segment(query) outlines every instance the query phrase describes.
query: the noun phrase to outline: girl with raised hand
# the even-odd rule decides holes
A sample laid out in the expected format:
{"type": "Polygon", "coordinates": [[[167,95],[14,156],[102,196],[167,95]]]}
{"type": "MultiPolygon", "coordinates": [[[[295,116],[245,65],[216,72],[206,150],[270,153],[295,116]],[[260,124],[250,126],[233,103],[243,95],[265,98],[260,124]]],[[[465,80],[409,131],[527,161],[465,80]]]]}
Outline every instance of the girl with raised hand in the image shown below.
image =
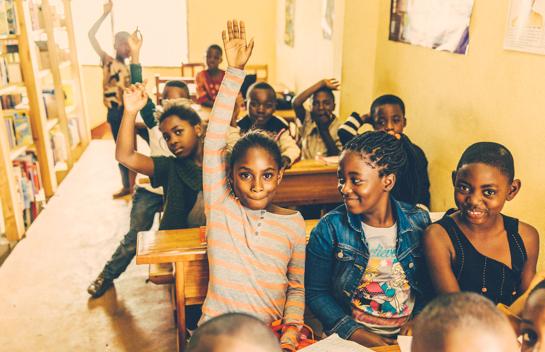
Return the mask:
{"type": "Polygon", "coordinates": [[[282,331],[281,344],[284,351],[292,351],[296,349],[303,317],[305,300],[304,282],[306,237],[304,220],[298,212],[280,208],[271,203],[283,174],[281,154],[274,140],[267,135],[258,131],[247,133],[234,146],[228,163],[226,155],[226,139],[237,95],[246,75],[243,70],[253,50],[253,39],[247,44],[244,22],[227,22],[228,31],[222,33],[228,67],[212,111],[205,140],[203,170],[205,208],[207,219],[208,258],[210,267],[210,281],[200,324],[222,314],[235,312],[249,314],[257,317],[268,324],[279,319],[288,324],[282,331]]]}

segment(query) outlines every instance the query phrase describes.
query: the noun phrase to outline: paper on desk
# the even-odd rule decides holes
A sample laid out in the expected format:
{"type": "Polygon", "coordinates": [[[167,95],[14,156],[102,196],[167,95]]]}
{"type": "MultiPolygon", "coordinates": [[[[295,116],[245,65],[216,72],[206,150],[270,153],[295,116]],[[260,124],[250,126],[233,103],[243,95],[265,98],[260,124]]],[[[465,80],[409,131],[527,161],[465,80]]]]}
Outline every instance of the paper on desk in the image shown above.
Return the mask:
{"type": "Polygon", "coordinates": [[[411,346],[413,337],[412,336],[408,336],[398,335],[397,342],[398,340],[399,349],[400,347],[401,352],[411,352],[411,346]]]}
{"type": "Polygon", "coordinates": [[[346,352],[373,352],[373,351],[354,342],[345,340],[341,338],[336,334],[334,334],[322,340],[303,349],[302,350],[306,352],[335,352],[339,351],[346,352]]]}

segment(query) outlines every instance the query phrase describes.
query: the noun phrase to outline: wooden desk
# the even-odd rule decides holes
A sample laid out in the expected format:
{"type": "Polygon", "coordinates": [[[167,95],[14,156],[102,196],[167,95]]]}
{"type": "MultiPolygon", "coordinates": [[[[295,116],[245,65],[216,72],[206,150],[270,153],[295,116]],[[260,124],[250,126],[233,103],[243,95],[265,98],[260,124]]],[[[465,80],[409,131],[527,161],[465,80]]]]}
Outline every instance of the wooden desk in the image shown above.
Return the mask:
{"type": "MultiPolygon", "coordinates": [[[[295,118],[296,118],[295,112],[292,108],[288,110],[276,110],[274,114],[276,116],[284,118],[286,121],[291,122],[295,122],[295,118]]],[[[244,117],[248,114],[247,110],[241,110],[238,116],[238,119],[244,117]]],[[[201,110],[205,111],[209,116],[211,113],[212,108],[201,106],[201,110]]]]}
{"type": "Polygon", "coordinates": [[[393,345],[389,346],[375,347],[369,348],[372,350],[376,352],[399,352],[401,351],[398,345],[393,345]]]}
{"type": "Polygon", "coordinates": [[[327,166],[322,163],[315,160],[310,159],[300,161],[292,165],[292,167],[284,172],[283,178],[277,190],[273,203],[279,206],[288,206],[318,204],[335,203],[343,203],[342,197],[337,189],[337,166],[327,166]]]}
{"type": "MultiPolygon", "coordinates": [[[[192,229],[161,231],[138,232],[136,260],[137,265],[144,264],[175,263],[175,275],[178,339],[178,351],[184,351],[186,339],[185,314],[185,305],[203,304],[207,292],[209,277],[209,269],[206,251],[207,246],[200,243],[200,229],[192,229]]],[[[305,220],[307,239],[319,220],[305,220]]]]}

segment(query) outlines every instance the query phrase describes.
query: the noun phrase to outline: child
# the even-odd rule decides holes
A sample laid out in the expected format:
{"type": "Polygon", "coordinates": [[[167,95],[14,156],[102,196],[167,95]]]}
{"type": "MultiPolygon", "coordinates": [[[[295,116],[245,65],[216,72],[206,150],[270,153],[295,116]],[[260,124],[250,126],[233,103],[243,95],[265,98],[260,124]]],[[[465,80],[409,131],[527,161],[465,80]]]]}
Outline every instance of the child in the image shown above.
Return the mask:
{"type": "MultiPolygon", "coordinates": [[[[321,322],[327,335],[336,333],[342,338],[351,340],[368,347],[393,344],[398,333],[405,334],[410,330],[413,316],[424,307],[432,293],[426,289],[427,271],[425,260],[421,257],[420,236],[430,222],[429,213],[412,205],[396,200],[390,193],[397,187],[413,189],[417,181],[416,158],[409,139],[404,135],[393,135],[380,131],[369,131],[356,137],[344,146],[339,159],[338,178],[338,188],[345,203],[322,217],[310,236],[307,251],[305,284],[307,295],[307,306],[321,322]]],[[[414,204],[417,198],[413,191],[413,198],[404,200],[414,204]]]]}
{"type": "Polygon", "coordinates": [[[220,85],[225,75],[225,71],[219,69],[219,65],[222,61],[222,50],[220,46],[214,44],[214,45],[209,46],[205,53],[205,60],[207,69],[198,73],[196,76],[197,96],[197,102],[203,106],[208,107],[212,107],[218,94],[220,85]]]}
{"type": "Polygon", "coordinates": [[[237,313],[229,313],[215,318],[205,323],[194,332],[185,352],[238,352],[242,351],[263,352],[280,352],[281,350],[278,340],[270,328],[256,318],[249,315],[237,313]]]}
{"type": "Polygon", "coordinates": [[[335,106],[335,98],[332,92],[334,90],[338,90],[339,84],[337,80],[333,79],[325,79],[318,82],[298,95],[293,99],[292,106],[296,114],[302,125],[300,129],[302,158],[305,159],[313,159],[317,156],[337,156],[342,146],[337,134],[337,131],[342,124],[333,113],[335,106]],[[312,96],[311,110],[307,111],[303,105],[306,100],[312,96]]]}
{"type": "Polygon", "coordinates": [[[506,318],[489,300],[474,293],[463,292],[465,293],[453,293],[437,297],[423,310],[415,324],[411,352],[429,352],[433,351],[452,352],[464,351],[469,352],[518,352],[519,348],[515,335],[506,318]]]}
{"type": "Polygon", "coordinates": [[[301,151],[290,133],[289,124],[282,118],[273,115],[276,109],[276,94],[273,88],[265,82],[256,82],[249,87],[247,94],[247,107],[248,115],[239,120],[234,127],[238,127],[234,134],[231,129],[227,143],[229,150],[239,138],[241,133],[244,134],[255,128],[263,130],[272,133],[281,152],[284,168],[289,168],[292,164],[300,158],[301,151]]]}
{"type": "Polygon", "coordinates": [[[521,326],[523,341],[522,352],[541,352],[545,351],[545,281],[541,281],[530,293],[526,305],[522,314],[522,322],[521,326]]]}
{"type": "MultiPolygon", "coordinates": [[[[251,54],[253,46],[253,38],[247,46],[244,22],[228,22],[228,39],[224,30],[222,35],[228,64],[228,68],[212,111],[205,141],[204,160],[204,191],[207,222],[208,257],[210,272],[210,279],[200,324],[225,313],[238,312],[249,314],[268,324],[280,319],[289,324],[301,324],[303,320],[305,293],[303,284],[306,238],[304,221],[298,212],[280,208],[270,203],[283,176],[281,155],[275,141],[267,135],[257,131],[248,132],[233,147],[229,165],[226,164],[226,138],[236,97],[245,76],[243,69],[251,54]]],[[[300,325],[288,325],[282,332],[281,343],[282,349],[294,351],[297,346],[300,325]]]]}
{"type": "MultiPolygon", "coordinates": [[[[405,106],[402,100],[396,96],[392,95],[385,95],[376,99],[371,105],[370,114],[360,116],[354,112],[338,130],[338,135],[343,145],[344,145],[357,134],[358,129],[364,124],[368,123],[372,125],[375,130],[382,130],[386,132],[393,132],[398,134],[402,134],[407,121],[405,115],[405,106]]],[[[429,190],[430,184],[427,170],[428,162],[424,153],[421,148],[413,144],[414,149],[418,159],[418,168],[420,184],[419,185],[420,195],[417,203],[425,206],[427,211],[430,207],[430,195],[429,190]]]]}
{"type": "Polygon", "coordinates": [[[423,236],[424,252],[430,271],[431,278],[437,294],[462,291],[469,291],[482,294],[497,304],[510,305],[527,289],[536,272],[539,243],[538,232],[531,226],[500,213],[506,201],[512,200],[520,190],[521,182],[514,179],[514,160],[509,150],[500,144],[488,142],[482,142],[471,145],[463,154],[456,169],[452,174],[455,202],[458,209],[450,209],[443,218],[428,228],[423,236]]]}
{"type": "MultiPolygon", "coordinates": [[[[132,200],[132,207],[130,217],[130,230],[125,236],[97,279],[92,282],[88,289],[93,298],[101,297],[113,284],[113,280],[118,278],[126,269],[136,253],[137,233],[141,231],[148,231],[152,227],[157,210],[163,203],[163,187],[154,188],[144,183],[140,185],[136,184],[132,200]]],[[[150,140],[151,156],[161,155],[170,157],[174,156],[165,144],[154,116],[156,106],[149,97],[147,103],[140,113],[148,128],[150,140]]],[[[131,51],[131,82],[134,84],[142,82],[142,68],[139,62],[139,52],[143,41],[135,33],[128,38],[131,51]]],[[[171,81],[166,84],[162,94],[163,100],[169,99],[189,99],[189,94],[186,84],[180,81],[171,81]]],[[[188,217],[188,227],[197,227],[205,225],[204,206],[202,191],[200,191],[192,211],[188,217]]],[[[169,101],[168,106],[173,102],[169,101]]]]}
{"type": "MultiPolygon", "coordinates": [[[[104,5],[104,10],[102,15],[89,31],[88,36],[93,48],[100,58],[103,72],[104,103],[108,110],[107,117],[107,121],[110,125],[114,139],[117,141],[118,132],[123,114],[123,92],[130,84],[130,75],[129,70],[125,64],[125,59],[129,58],[130,50],[128,43],[128,37],[131,35],[127,32],[118,32],[115,36],[114,48],[116,52],[115,59],[107,54],[100,46],[96,38],[96,34],[104,20],[111,11],[113,6],[113,1],[109,0],[104,5]]],[[[133,192],[134,178],[134,174],[131,175],[128,169],[124,165],[119,164],[123,188],[112,196],[114,199],[123,197],[133,192]]]]}

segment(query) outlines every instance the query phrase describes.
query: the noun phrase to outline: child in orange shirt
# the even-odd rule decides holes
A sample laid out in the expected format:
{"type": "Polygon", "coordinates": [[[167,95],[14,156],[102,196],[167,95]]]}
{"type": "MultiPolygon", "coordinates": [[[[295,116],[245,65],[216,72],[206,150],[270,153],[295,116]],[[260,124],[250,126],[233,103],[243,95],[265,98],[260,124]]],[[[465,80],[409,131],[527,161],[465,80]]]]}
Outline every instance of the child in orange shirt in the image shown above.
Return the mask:
{"type": "Polygon", "coordinates": [[[206,107],[212,107],[216,98],[222,81],[226,71],[219,69],[219,65],[222,61],[222,56],[223,52],[220,46],[214,44],[214,45],[209,46],[205,53],[205,59],[207,70],[201,71],[196,75],[197,95],[197,103],[206,107]]]}

